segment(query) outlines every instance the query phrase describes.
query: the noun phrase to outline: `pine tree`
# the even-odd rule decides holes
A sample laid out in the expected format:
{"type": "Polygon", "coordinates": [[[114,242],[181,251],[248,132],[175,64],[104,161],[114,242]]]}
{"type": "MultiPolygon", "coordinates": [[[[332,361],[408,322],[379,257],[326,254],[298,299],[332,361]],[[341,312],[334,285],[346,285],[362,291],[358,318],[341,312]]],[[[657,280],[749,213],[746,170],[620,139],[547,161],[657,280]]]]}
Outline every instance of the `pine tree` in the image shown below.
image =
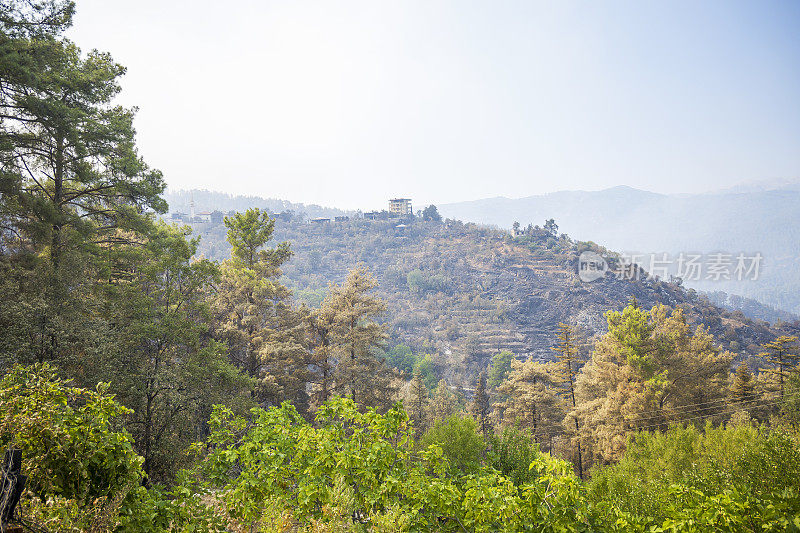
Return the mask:
{"type": "Polygon", "coordinates": [[[383,347],[386,337],[385,326],[376,320],[385,310],[385,303],[370,294],[378,283],[365,267],[360,267],[350,272],[344,284],[332,287],[322,305],[331,313],[334,339],[333,344],[334,355],[337,361],[335,373],[335,390],[338,394],[349,397],[363,406],[388,407],[393,402],[396,391],[393,382],[394,375],[382,359],[378,359],[377,352],[383,347]]]}
{"type": "Polygon", "coordinates": [[[743,361],[737,368],[729,393],[730,399],[733,404],[744,404],[743,407],[748,408],[748,402],[752,402],[756,397],[755,390],[755,386],[752,374],[747,364],[743,361]]]}
{"type": "Polygon", "coordinates": [[[504,350],[493,355],[492,356],[488,371],[487,380],[488,387],[495,389],[504,383],[509,374],[514,356],[512,352],[504,350]]]}
{"type": "Polygon", "coordinates": [[[442,378],[432,393],[429,409],[430,413],[429,419],[432,424],[439,420],[443,420],[456,413],[461,409],[455,395],[450,389],[446,382],[442,378]]]}
{"type": "Polygon", "coordinates": [[[556,394],[557,384],[552,380],[557,373],[554,363],[542,363],[529,359],[524,362],[512,361],[512,369],[507,380],[496,391],[507,399],[497,406],[502,413],[502,425],[516,425],[531,431],[538,443],[549,442],[551,437],[561,433],[560,427],[564,416],[564,409],[556,394]]]}
{"type": "Polygon", "coordinates": [[[312,386],[310,402],[310,409],[315,410],[324,403],[329,400],[335,389],[335,376],[336,362],[334,341],[335,312],[330,305],[330,299],[323,302],[321,308],[307,315],[310,340],[309,344],[311,369],[309,377],[312,386]]]}
{"type": "Polygon", "coordinates": [[[574,427],[573,439],[575,443],[577,456],[576,460],[578,468],[579,478],[584,479],[582,446],[580,440],[580,426],[579,417],[576,412],[577,404],[575,396],[575,383],[579,372],[578,350],[573,329],[567,324],[559,323],[559,344],[552,349],[558,353],[557,358],[559,366],[558,372],[555,379],[562,389],[558,392],[566,402],[566,407],[569,412],[565,421],[568,427],[574,427]]]}
{"type": "Polygon", "coordinates": [[[409,386],[406,405],[408,406],[408,410],[409,416],[413,422],[418,434],[421,435],[428,428],[427,414],[428,406],[430,402],[427,388],[420,372],[415,371],[409,386]]]}
{"type": "Polygon", "coordinates": [[[762,371],[777,378],[780,394],[780,398],[783,399],[785,392],[785,383],[789,375],[793,373],[798,373],[798,363],[800,363],[800,354],[798,351],[798,338],[795,336],[790,336],[782,335],[771,342],[763,345],[765,352],[759,355],[772,365],[762,369],[762,371]]]}
{"type": "Polygon", "coordinates": [[[164,212],[167,204],[159,196],[165,186],[160,172],[150,169],[137,152],[133,122],[135,111],[114,104],[125,69],[105,53],[93,51],[86,54],[62,35],[71,22],[75,6],[69,1],[48,0],[40,2],[4,1],[0,7],[0,78],[0,226],[0,249],[11,252],[10,264],[0,267],[4,288],[13,288],[0,316],[0,351],[22,362],[57,361],[62,368],[71,368],[76,376],[91,371],[100,346],[109,341],[102,334],[110,326],[94,312],[103,302],[98,280],[115,281],[116,271],[106,261],[120,243],[141,242],[149,211],[164,212]]]}
{"type": "Polygon", "coordinates": [[[720,416],[724,404],[717,401],[726,397],[731,354],[719,350],[714,344],[714,339],[702,325],[692,332],[680,308],[671,312],[666,306],[657,305],[648,312],[631,304],[621,312],[607,311],[608,331],[595,346],[591,359],[582,369],[575,381],[576,413],[581,422],[582,441],[592,443],[592,448],[604,461],[615,460],[624,452],[629,430],[664,428],[671,422],[681,420],[686,406],[700,404],[713,406],[702,413],[705,417],[720,416]]]}
{"type": "Polygon", "coordinates": [[[104,311],[116,326],[112,334],[117,344],[109,356],[104,378],[114,383],[115,391],[126,406],[134,410],[129,417],[128,428],[134,436],[137,450],[144,458],[143,469],[151,481],[167,482],[188,459],[182,451],[197,438],[198,431],[204,424],[213,404],[222,403],[235,407],[241,398],[241,393],[252,386],[252,382],[228,362],[224,345],[209,337],[210,322],[205,290],[218,274],[216,265],[207,260],[192,261],[198,241],[186,241],[183,230],[159,222],[150,232],[149,238],[141,245],[126,251],[117,261],[130,273],[126,283],[111,284],[107,288],[109,298],[104,311]]]}
{"type": "Polygon", "coordinates": [[[485,372],[481,372],[478,378],[474,394],[473,400],[470,405],[470,413],[476,421],[479,429],[486,440],[491,430],[490,413],[491,407],[486,385],[487,380],[485,372]]]}
{"type": "Polygon", "coordinates": [[[274,221],[264,212],[254,208],[225,218],[229,241],[232,247],[232,257],[221,265],[221,278],[215,297],[215,310],[217,318],[216,336],[229,346],[228,352],[232,362],[250,376],[257,379],[258,384],[253,394],[260,403],[275,405],[285,400],[296,402],[301,411],[308,403],[305,393],[305,385],[308,380],[308,322],[302,313],[292,307],[290,291],[278,281],[281,272],[280,268],[291,256],[288,243],[280,243],[273,249],[264,248],[274,231],[274,221]]]}

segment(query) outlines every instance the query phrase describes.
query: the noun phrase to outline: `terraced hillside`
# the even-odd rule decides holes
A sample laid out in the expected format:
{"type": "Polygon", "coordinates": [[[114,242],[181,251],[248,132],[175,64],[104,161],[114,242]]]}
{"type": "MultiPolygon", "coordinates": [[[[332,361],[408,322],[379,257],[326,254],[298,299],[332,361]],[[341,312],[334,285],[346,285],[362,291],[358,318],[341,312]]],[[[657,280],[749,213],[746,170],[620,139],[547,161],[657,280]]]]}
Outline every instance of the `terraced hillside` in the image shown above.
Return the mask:
{"type": "MultiPolygon", "coordinates": [[[[274,241],[289,241],[295,254],[284,270],[286,283],[294,289],[297,298],[313,306],[320,302],[329,283],[342,281],[349,270],[360,263],[368,266],[380,282],[378,293],[388,304],[386,318],[391,328],[391,343],[405,343],[418,352],[432,353],[441,373],[450,383],[467,385],[494,352],[508,349],[521,358],[550,359],[559,321],[575,325],[586,345],[605,329],[604,311],[621,308],[633,297],[646,309],[657,303],[684,307],[691,322],[705,324],[714,334],[721,346],[745,357],[758,354],[758,345],[771,339],[780,330],[791,333],[800,331],[800,324],[781,324],[774,328],[765,322],[748,320],[741,312],[727,312],[711,304],[707,299],[675,283],[653,280],[623,280],[612,276],[590,283],[581,282],[576,273],[579,252],[597,245],[577,242],[542,231],[531,236],[512,238],[508,233],[472,224],[450,221],[443,223],[413,221],[401,228],[396,221],[355,220],[317,224],[277,222],[274,241]]],[[[211,258],[222,259],[226,254],[223,226],[201,231],[202,247],[211,258]]]]}

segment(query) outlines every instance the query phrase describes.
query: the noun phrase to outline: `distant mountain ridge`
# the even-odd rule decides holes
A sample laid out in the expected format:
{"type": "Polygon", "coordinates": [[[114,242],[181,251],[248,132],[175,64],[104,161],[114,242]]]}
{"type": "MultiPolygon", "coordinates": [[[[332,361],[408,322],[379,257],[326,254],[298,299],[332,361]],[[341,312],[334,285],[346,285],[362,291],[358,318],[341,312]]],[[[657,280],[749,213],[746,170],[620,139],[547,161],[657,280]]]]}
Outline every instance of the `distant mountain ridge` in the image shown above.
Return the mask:
{"type": "Polygon", "coordinates": [[[547,219],[554,218],[562,232],[580,240],[597,242],[610,249],[629,252],[678,254],[682,252],[760,253],[764,256],[763,273],[758,281],[687,281],[687,285],[706,291],[719,290],[748,297],[795,314],[800,313],[800,269],[796,268],[800,260],[800,185],[790,181],[776,188],[756,184],[743,187],[747,192],[721,192],[697,194],[666,195],[623,186],[597,191],[564,191],[518,199],[496,198],[438,205],[443,217],[508,228],[517,220],[525,227],[528,223],[541,224],[547,219]]]}
{"type": "Polygon", "coordinates": [[[192,201],[196,212],[219,210],[225,212],[242,210],[253,207],[264,209],[273,214],[290,211],[297,215],[304,215],[308,218],[327,217],[332,217],[352,214],[354,212],[312,204],[296,203],[284,200],[247,195],[231,195],[226,193],[204,190],[167,190],[164,196],[172,213],[177,212],[190,213],[192,201]]]}

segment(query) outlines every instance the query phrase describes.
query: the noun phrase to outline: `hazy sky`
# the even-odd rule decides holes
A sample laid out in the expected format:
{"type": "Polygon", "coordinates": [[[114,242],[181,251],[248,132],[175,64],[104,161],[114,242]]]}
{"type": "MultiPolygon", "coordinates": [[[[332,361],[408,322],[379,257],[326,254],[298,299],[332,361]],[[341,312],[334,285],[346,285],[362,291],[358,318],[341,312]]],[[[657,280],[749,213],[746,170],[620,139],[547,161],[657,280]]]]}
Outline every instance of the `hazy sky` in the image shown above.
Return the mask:
{"type": "Polygon", "coordinates": [[[203,188],[360,209],[383,208],[387,196],[410,196],[416,205],[500,196],[520,197],[564,189],[598,189],[624,184],[659,192],[697,192],[727,187],[744,180],[800,177],[800,2],[668,1],[587,2],[435,1],[259,1],[77,0],[77,15],[69,36],[83,48],[107,50],[128,69],[120,102],[140,107],[136,123],[141,151],[151,165],[162,170],[171,188],[203,188]]]}

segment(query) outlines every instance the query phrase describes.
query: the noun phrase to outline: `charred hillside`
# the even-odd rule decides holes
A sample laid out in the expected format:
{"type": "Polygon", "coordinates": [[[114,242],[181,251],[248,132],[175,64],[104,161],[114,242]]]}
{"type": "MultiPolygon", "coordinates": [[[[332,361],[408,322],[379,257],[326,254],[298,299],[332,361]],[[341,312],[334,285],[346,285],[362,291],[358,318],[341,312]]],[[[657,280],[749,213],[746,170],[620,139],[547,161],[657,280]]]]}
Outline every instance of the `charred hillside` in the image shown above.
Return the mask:
{"type": "MultiPolygon", "coordinates": [[[[576,273],[579,253],[588,249],[606,252],[592,243],[582,243],[541,230],[526,236],[514,237],[503,231],[460,221],[432,222],[410,221],[400,228],[397,221],[356,220],[311,224],[277,220],[274,240],[290,242],[294,255],[284,269],[285,281],[294,290],[296,298],[314,307],[323,298],[328,284],[342,282],[350,269],[360,264],[368,266],[380,282],[378,293],[388,304],[386,319],[390,327],[391,343],[405,343],[416,351],[431,353],[447,381],[466,385],[494,352],[507,349],[522,358],[550,359],[559,322],[575,325],[587,347],[595,335],[605,332],[604,311],[621,309],[634,297],[645,309],[659,303],[684,309],[690,322],[708,327],[721,347],[745,358],[759,353],[758,345],[770,340],[779,332],[797,334],[800,323],[772,325],[715,306],[704,296],[673,282],[641,278],[637,280],[623,279],[610,275],[590,283],[582,282],[576,273]]],[[[201,249],[210,258],[221,259],[228,255],[223,226],[201,230],[201,249]]]]}

